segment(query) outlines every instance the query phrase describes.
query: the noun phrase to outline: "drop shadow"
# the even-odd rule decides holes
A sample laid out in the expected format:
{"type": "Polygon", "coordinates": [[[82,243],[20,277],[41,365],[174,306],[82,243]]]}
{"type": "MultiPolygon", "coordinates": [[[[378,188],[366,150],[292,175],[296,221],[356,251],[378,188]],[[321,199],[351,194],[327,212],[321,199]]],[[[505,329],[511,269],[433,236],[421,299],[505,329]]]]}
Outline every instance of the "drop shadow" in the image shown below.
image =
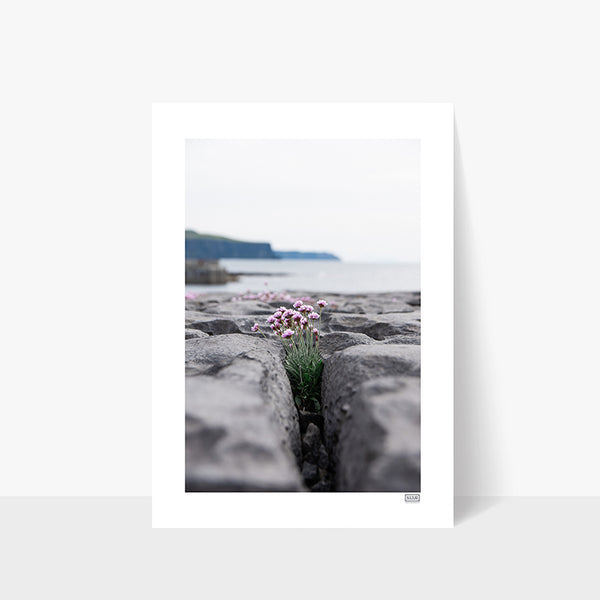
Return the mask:
{"type": "Polygon", "coordinates": [[[477,284],[477,248],[475,242],[475,225],[469,199],[459,133],[455,119],[454,128],[454,238],[455,249],[454,262],[455,275],[454,298],[454,448],[455,525],[479,514],[498,501],[495,497],[481,496],[499,474],[493,451],[493,416],[484,402],[489,384],[485,379],[486,341],[485,329],[486,325],[482,312],[481,291],[477,284]]]}
{"type": "Polygon", "coordinates": [[[455,496],[454,501],[454,522],[455,526],[462,525],[467,521],[484,513],[494,506],[498,504],[499,499],[495,497],[481,496],[455,496]]]}

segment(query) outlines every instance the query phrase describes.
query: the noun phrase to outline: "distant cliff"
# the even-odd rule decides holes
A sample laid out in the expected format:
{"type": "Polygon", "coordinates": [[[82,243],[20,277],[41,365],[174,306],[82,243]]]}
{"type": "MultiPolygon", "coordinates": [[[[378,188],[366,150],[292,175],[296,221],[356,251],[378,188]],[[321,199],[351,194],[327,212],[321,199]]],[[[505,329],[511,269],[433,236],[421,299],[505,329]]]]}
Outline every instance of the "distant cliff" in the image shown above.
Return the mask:
{"type": "Polygon", "coordinates": [[[224,237],[198,233],[192,230],[185,230],[185,253],[186,259],[208,259],[231,258],[266,259],[306,259],[338,260],[340,259],[331,253],[287,251],[280,252],[273,250],[270,243],[245,242],[224,237]]]}
{"type": "Polygon", "coordinates": [[[269,243],[258,243],[237,241],[222,237],[199,234],[193,231],[186,230],[185,243],[185,251],[186,259],[208,259],[231,258],[273,259],[277,258],[269,243]]]}
{"type": "Polygon", "coordinates": [[[330,253],[320,252],[311,252],[289,251],[274,251],[276,257],[282,259],[300,259],[323,260],[340,260],[338,257],[330,253]]]}

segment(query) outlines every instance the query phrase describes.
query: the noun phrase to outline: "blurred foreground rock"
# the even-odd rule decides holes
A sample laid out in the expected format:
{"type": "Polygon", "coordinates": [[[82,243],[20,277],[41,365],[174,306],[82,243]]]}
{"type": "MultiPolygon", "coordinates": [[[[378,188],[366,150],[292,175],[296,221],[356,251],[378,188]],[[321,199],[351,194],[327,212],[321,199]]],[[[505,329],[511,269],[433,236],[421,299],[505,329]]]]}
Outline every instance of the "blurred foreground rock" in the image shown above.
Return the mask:
{"type": "Polygon", "coordinates": [[[384,377],[370,380],[360,385],[342,424],[336,451],[337,461],[337,491],[387,491],[420,492],[420,380],[415,377],[384,377]]]}
{"type": "Polygon", "coordinates": [[[249,389],[247,385],[204,376],[186,377],[186,491],[301,491],[303,487],[297,464],[293,456],[281,443],[281,432],[258,389],[249,389]]]}
{"type": "Polygon", "coordinates": [[[301,460],[301,447],[298,418],[288,379],[282,364],[283,347],[274,342],[237,334],[187,339],[186,345],[186,484],[191,490],[212,489],[273,489],[301,489],[297,466],[301,460]],[[211,429],[219,431],[219,437],[209,449],[205,445],[204,438],[212,439],[211,429]]]}
{"type": "Polygon", "coordinates": [[[348,491],[419,491],[414,485],[420,486],[420,345],[357,345],[335,353],[325,360],[322,389],[325,440],[336,475],[336,489],[348,491]]]}

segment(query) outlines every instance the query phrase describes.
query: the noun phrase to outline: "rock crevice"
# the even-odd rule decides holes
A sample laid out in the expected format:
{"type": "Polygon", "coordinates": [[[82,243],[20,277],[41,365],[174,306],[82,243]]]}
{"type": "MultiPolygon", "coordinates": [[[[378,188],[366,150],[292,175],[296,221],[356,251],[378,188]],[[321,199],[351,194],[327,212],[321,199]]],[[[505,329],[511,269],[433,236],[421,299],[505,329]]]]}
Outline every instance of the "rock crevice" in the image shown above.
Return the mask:
{"type": "Polygon", "coordinates": [[[420,491],[420,293],[399,294],[327,295],[330,305],[322,315],[320,349],[325,363],[322,386],[322,415],[297,411],[283,363],[284,351],[280,341],[263,325],[266,338],[250,330],[255,321],[261,325],[274,306],[263,302],[235,301],[224,293],[186,302],[186,491],[420,491]]]}

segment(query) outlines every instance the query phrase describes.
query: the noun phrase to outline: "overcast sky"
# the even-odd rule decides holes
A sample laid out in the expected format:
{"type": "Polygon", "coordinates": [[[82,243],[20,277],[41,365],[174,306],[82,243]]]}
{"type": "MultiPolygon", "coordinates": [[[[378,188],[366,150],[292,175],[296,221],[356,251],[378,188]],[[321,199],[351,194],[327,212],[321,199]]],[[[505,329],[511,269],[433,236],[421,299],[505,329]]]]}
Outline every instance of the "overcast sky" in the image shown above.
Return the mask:
{"type": "Polygon", "coordinates": [[[362,262],[419,262],[420,224],[419,142],[415,140],[331,141],[222,141],[188,140],[186,156],[186,228],[247,241],[270,242],[275,250],[325,251],[334,253],[344,260],[362,262]]]}

